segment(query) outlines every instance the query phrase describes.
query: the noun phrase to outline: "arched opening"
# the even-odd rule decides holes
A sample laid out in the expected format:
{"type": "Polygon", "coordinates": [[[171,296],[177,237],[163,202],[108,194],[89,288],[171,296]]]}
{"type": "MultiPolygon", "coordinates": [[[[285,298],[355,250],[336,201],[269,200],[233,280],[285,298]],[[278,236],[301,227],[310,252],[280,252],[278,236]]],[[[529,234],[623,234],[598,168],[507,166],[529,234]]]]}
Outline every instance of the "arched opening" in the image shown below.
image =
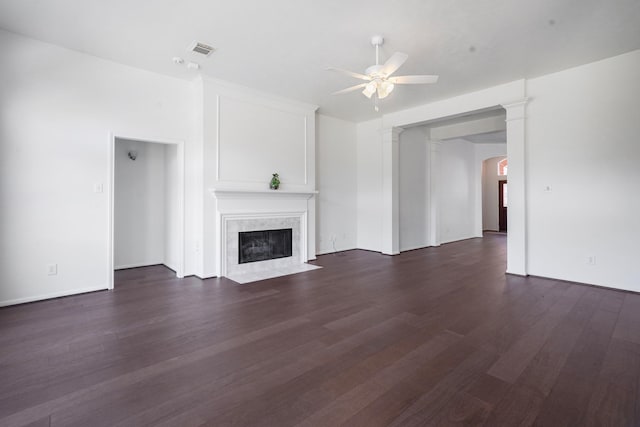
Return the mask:
{"type": "Polygon", "coordinates": [[[497,165],[497,174],[500,176],[507,176],[508,168],[508,160],[509,159],[505,158],[501,160],[500,160],[497,165]]]}

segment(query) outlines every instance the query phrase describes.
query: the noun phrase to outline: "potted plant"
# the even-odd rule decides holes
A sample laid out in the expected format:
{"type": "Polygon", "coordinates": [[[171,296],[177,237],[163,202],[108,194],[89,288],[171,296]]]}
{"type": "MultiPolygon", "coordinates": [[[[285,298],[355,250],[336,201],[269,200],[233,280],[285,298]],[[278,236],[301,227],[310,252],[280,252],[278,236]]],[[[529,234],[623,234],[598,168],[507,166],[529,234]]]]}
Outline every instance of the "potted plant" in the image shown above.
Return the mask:
{"type": "Polygon", "coordinates": [[[277,173],[273,173],[272,176],[272,178],[270,182],[270,189],[275,190],[276,190],[279,188],[280,184],[279,174],[277,173]]]}

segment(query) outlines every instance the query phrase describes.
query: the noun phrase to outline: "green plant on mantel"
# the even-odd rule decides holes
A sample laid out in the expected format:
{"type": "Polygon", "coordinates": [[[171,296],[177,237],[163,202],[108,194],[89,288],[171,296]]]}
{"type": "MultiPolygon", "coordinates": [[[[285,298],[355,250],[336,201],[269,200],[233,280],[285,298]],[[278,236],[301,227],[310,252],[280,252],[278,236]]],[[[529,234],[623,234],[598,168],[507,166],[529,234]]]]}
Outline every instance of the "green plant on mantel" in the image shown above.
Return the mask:
{"type": "Polygon", "coordinates": [[[275,190],[276,190],[279,188],[280,184],[279,174],[277,173],[273,173],[272,176],[272,178],[270,182],[270,189],[275,190]]]}

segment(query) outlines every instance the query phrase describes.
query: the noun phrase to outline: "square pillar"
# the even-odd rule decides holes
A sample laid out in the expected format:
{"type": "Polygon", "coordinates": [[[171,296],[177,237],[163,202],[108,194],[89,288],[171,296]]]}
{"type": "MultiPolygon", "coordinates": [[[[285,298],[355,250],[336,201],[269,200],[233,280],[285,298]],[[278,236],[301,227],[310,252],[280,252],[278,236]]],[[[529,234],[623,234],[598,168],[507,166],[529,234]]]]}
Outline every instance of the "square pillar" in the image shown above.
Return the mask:
{"type": "Polygon", "coordinates": [[[429,246],[440,246],[440,204],[441,180],[441,164],[440,153],[442,142],[435,140],[428,140],[429,152],[429,169],[428,202],[429,206],[428,213],[428,224],[429,246]]]}
{"type": "Polygon", "coordinates": [[[399,136],[403,129],[395,127],[382,130],[382,208],[382,229],[381,252],[388,255],[394,255],[399,253],[399,141],[399,136]]]}
{"type": "Polygon", "coordinates": [[[508,214],[507,257],[507,273],[525,276],[527,275],[527,232],[526,209],[526,135],[525,130],[526,106],[528,99],[524,99],[519,101],[502,105],[506,111],[507,154],[509,167],[508,176],[509,199],[508,214]]]}

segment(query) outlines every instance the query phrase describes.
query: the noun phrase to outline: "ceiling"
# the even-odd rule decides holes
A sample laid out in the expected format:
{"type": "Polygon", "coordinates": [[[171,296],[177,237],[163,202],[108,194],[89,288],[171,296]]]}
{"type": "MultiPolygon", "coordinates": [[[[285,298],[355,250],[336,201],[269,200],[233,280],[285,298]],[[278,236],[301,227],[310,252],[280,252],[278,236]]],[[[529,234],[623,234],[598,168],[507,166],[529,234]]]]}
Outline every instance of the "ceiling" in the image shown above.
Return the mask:
{"type": "Polygon", "coordinates": [[[503,131],[489,132],[480,134],[470,135],[461,138],[469,142],[479,144],[484,144],[493,143],[491,144],[500,143],[506,143],[506,130],[501,130],[503,131]]]}
{"type": "Polygon", "coordinates": [[[199,73],[319,106],[321,113],[353,121],[372,119],[379,115],[518,79],[534,77],[640,48],[640,1],[636,0],[349,0],[232,0],[108,0],[0,0],[0,28],[125,64],[181,78],[191,78],[199,73]],[[409,59],[396,74],[439,74],[441,79],[433,86],[400,86],[380,104],[380,113],[375,113],[372,102],[358,92],[333,97],[332,92],[359,83],[355,79],[323,70],[329,65],[361,72],[374,62],[374,51],[370,44],[370,36],[382,33],[386,41],[381,50],[382,61],[397,50],[409,54],[409,59]],[[194,40],[205,42],[218,49],[208,58],[188,54],[185,49],[194,40]],[[199,72],[171,63],[174,55],[198,61],[202,66],[199,72]]]}

